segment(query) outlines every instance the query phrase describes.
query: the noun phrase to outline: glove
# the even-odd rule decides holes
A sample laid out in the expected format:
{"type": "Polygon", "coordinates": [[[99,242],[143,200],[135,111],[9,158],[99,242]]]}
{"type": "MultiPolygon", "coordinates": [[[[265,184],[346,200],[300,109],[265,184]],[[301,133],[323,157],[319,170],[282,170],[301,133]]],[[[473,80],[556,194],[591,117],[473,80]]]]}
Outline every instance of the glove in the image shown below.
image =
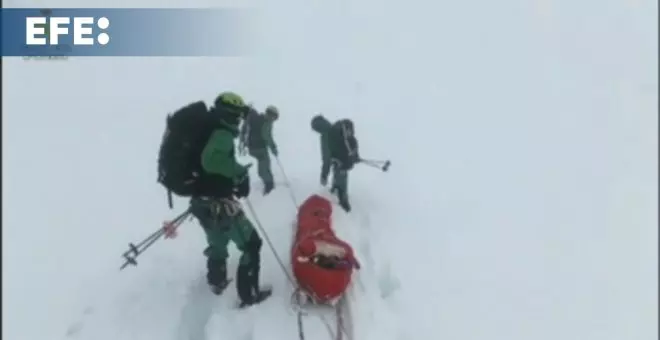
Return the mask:
{"type": "Polygon", "coordinates": [[[277,157],[278,155],[278,150],[276,146],[273,146],[271,149],[272,154],[277,157]]]}
{"type": "Polygon", "coordinates": [[[250,191],[250,183],[249,176],[246,175],[243,179],[236,187],[234,191],[235,191],[235,196],[239,198],[247,197],[249,195],[250,191]]]}
{"type": "Polygon", "coordinates": [[[328,181],[327,177],[321,177],[321,178],[320,182],[322,186],[326,186],[327,184],[327,179],[328,181]]]}
{"type": "Polygon", "coordinates": [[[331,161],[332,165],[334,169],[341,169],[343,167],[343,163],[337,158],[332,158],[331,161]]]}

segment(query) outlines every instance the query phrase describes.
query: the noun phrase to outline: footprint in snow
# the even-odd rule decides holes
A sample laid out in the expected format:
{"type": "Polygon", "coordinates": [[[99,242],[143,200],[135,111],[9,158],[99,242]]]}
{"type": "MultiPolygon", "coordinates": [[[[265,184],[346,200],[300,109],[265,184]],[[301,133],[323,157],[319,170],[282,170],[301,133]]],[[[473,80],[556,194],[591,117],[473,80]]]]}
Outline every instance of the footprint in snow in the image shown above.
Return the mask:
{"type": "Polygon", "coordinates": [[[94,310],[93,308],[88,306],[83,311],[81,319],[71,324],[67,329],[66,333],[66,337],[70,338],[78,336],[82,330],[84,326],[84,319],[90,315],[93,314],[94,310]]]}

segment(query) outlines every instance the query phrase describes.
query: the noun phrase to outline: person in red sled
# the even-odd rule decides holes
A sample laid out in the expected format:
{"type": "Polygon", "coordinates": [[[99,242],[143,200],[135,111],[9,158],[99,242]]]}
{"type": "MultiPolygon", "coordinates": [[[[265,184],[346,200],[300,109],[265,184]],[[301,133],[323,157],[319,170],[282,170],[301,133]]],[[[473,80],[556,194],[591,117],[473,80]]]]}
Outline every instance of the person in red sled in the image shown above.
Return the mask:
{"type": "Polygon", "coordinates": [[[292,257],[292,265],[294,274],[302,291],[316,303],[325,303],[334,304],[340,299],[350,284],[353,270],[361,268],[355,257],[351,246],[337,237],[332,229],[331,222],[332,207],[330,201],[318,195],[313,195],[307,199],[299,209],[296,237],[292,257]]]}

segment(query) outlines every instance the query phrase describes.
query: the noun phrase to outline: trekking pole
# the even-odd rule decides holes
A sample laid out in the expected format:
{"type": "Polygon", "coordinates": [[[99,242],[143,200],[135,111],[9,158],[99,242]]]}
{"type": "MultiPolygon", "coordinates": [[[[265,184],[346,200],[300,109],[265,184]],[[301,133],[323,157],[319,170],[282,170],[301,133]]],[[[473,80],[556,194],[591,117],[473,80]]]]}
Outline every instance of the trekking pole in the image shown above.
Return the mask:
{"type": "Polygon", "coordinates": [[[170,209],[173,209],[173,199],[171,190],[168,190],[167,194],[168,196],[168,205],[170,209]]]}
{"type": "Polygon", "coordinates": [[[126,260],[119,269],[122,270],[129,265],[137,266],[136,258],[143,253],[152,245],[164,235],[167,238],[176,236],[176,230],[190,214],[190,209],[188,209],[176,217],[171,221],[166,221],[163,226],[137,244],[129,243],[129,250],[125,251],[121,256],[126,260]]]}
{"type": "Polygon", "coordinates": [[[360,162],[368,166],[381,169],[383,172],[387,172],[391,164],[392,163],[388,160],[376,160],[364,159],[360,159],[360,162]]]}
{"type": "Polygon", "coordinates": [[[298,201],[295,196],[293,189],[280,160],[279,157],[275,156],[276,161],[281,171],[285,181],[288,187],[290,195],[294,204],[294,206],[298,207],[298,201]]]}

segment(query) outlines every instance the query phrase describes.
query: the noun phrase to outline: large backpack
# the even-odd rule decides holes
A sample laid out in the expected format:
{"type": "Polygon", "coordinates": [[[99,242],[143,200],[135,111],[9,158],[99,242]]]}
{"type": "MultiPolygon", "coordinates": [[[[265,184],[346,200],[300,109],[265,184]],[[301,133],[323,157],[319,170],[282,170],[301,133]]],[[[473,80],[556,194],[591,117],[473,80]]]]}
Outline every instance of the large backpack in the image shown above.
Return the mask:
{"type": "Polygon", "coordinates": [[[172,206],[171,193],[184,197],[194,196],[200,189],[203,173],[201,165],[201,154],[211,134],[218,126],[218,121],[214,119],[204,102],[198,101],[184,107],[167,117],[165,130],[159,152],[158,163],[158,181],[168,190],[170,207],[172,206]]]}

